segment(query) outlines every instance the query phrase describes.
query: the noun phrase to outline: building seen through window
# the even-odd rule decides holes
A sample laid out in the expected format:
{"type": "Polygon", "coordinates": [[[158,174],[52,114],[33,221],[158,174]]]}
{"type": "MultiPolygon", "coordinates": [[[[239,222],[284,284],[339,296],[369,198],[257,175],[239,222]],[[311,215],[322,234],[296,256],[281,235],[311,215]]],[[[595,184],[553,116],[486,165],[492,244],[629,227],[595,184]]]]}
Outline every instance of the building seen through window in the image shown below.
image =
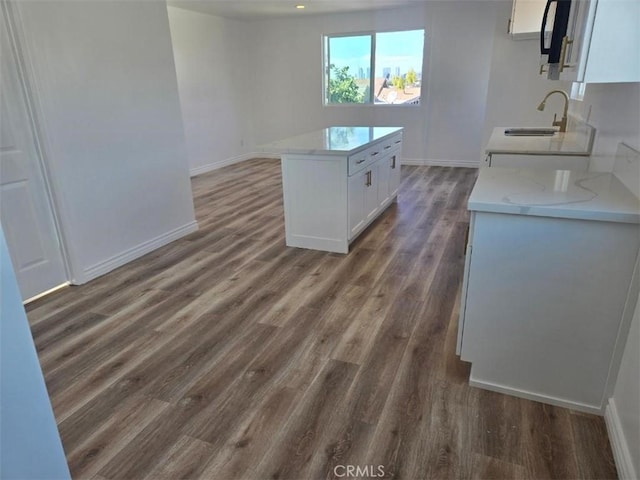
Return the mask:
{"type": "Polygon", "coordinates": [[[344,104],[419,105],[423,81],[422,74],[424,43],[424,30],[403,31],[325,36],[324,53],[325,79],[324,78],[325,101],[326,105],[344,104]]]}

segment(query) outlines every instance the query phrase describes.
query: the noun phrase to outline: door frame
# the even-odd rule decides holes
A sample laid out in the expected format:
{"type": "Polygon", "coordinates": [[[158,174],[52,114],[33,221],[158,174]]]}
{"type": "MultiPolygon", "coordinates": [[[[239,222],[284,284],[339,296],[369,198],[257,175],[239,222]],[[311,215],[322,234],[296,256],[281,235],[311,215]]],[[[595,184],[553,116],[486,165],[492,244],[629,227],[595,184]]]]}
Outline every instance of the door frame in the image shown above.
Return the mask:
{"type": "Polygon", "coordinates": [[[61,252],[65,274],[68,283],[84,283],[82,270],[70,247],[69,235],[65,235],[66,216],[62,198],[55,192],[60,191],[53,166],[51,164],[44,122],[40,121],[42,114],[36,83],[29,80],[35,78],[28,53],[28,46],[22,25],[18,2],[14,0],[0,0],[0,21],[4,22],[17,69],[16,73],[20,86],[26,108],[27,117],[32,131],[37,163],[44,180],[45,192],[52,213],[53,221],[61,252]]]}

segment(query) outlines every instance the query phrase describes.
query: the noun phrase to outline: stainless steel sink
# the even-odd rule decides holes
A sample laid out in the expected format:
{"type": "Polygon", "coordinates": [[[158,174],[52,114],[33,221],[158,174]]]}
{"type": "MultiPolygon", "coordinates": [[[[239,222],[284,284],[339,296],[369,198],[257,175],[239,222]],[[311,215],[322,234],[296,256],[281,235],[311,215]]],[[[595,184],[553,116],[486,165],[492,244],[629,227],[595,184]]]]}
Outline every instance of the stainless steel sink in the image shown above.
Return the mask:
{"type": "Polygon", "coordinates": [[[505,129],[505,136],[553,136],[557,131],[557,129],[551,128],[509,128],[505,129]]]}

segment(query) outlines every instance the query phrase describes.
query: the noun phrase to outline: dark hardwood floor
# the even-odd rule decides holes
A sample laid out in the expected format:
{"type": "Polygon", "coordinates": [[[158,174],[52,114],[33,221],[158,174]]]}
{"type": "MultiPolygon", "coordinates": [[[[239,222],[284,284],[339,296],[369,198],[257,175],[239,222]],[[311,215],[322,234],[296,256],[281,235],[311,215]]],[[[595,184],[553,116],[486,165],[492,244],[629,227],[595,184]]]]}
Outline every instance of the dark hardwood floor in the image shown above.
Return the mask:
{"type": "Polygon", "coordinates": [[[285,247],[280,168],[278,161],[257,159],[195,177],[193,188],[200,230],[83,286],[67,288],[28,306],[28,314],[73,478],[81,479],[324,479],[346,474],[348,465],[361,467],[359,479],[381,475],[401,479],[616,479],[616,473],[603,419],[467,386],[469,367],[454,355],[468,213],[464,209],[477,172],[471,169],[403,166],[399,202],[388,209],[343,255],[285,247]]]}

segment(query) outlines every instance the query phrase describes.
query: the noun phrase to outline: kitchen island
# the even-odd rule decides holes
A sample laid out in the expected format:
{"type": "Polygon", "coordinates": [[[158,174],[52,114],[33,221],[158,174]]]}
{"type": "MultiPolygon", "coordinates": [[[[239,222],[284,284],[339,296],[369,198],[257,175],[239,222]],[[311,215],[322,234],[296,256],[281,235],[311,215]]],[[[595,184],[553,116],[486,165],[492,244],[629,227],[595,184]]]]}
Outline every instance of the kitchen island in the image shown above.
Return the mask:
{"type": "Polygon", "coordinates": [[[640,236],[640,202],[637,191],[623,183],[630,178],[640,179],[640,155],[622,144],[614,173],[582,172],[561,170],[488,168],[481,171],[468,203],[471,214],[459,325],[458,352],[463,360],[471,362],[470,385],[588,412],[603,414],[606,401],[611,395],[632,315],[638,297],[640,236]]]}
{"type": "Polygon", "coordinates": [[[286,245],[297,247],[348,254],[350,243],[390,205],[397,197],[400,180],[400,157],[403,127],[335,126],[264,145],[264,151],[281,154],[282,166],[286,245]]]}

